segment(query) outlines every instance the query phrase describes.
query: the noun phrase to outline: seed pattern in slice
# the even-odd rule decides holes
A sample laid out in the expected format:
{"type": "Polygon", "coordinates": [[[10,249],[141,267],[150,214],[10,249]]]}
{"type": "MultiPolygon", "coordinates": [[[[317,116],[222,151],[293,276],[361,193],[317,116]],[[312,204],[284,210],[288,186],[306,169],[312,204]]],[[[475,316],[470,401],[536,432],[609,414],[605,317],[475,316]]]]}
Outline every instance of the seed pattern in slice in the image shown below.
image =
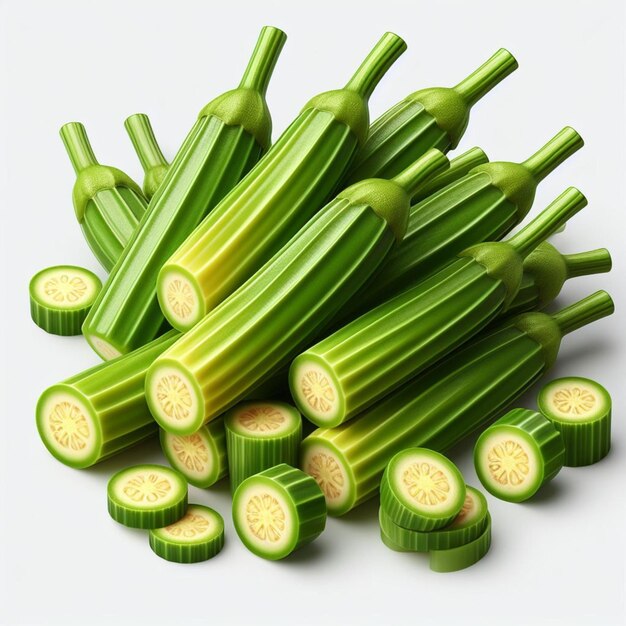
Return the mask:
{"type": "Polygon", "coordinates": [[[61,335],[77,335],[81,333],[81,326],[102,286],[101,282],[95,274],[83,268],[75,266],[64,265],[47,268],[39,272],[31,279],[29,288],[31,316],[34,322],[42,329],[52,334],[61,335]]]}
{"type": "Polygon", "coordinates": [[[200,488],[208,488],[228,474],[227,452],[223,418],[219,418],[210,422],[192,435],[182,435],[174,434],[161,430],[160,435],[161,447],[170,465],[184,475],[188,483],[200,488]]]}
{"type": "Polygon", "coordinates": [[[166,277],[158,282],[159,296],[160,301],[163,305],[167,316],[175,327],[181,330],[188,330],[197,321],[199,316],[201,316],[200,311],[201,294],[198,293],[194,283],[189,280],[185,275],[179,272],[173,271],[167,273],[166,277]]]}
{"type": "Polygon", "coordinates": [[[159,528],[173,523],[183,516],[187,507],[187,484],[184,477],[178,471],[159,465],[139,465],[121,470],[110,479],[107,490],[109,512],[113,519],[126,526],[138,528],[159,528]]]}
{"type": "Polygon", "coordinates": [[[552,479],[562,468],[565,455],[562,437],[549,420],[537,412],[525,409],[513,409],[484,431],[477,441],[474,451],[474,461],[477,474],[484,487],[493,495],[506,501],[521,502],[533,496],[543,484],[552,479]]]}
{"type": "Polygon", "coordinates": [[[165,527],[156,529],[151,529],[149,533],[149,545],[155,553],[166,560],[181,563],[192,563],[208,560],[220,552],[224,544],[224,523],[220,514],[208,507],[196,504],[190,504],[185,513],[180,519],[165,527]]]}
{"type": "Polygon", "coordinates": [[[441,454],[425,448],[410,448],[395,455],[388,464],[381,482],[381,506],[394,523],[404,528],[419,531],[430,531],[446,526],[459,514],[465,501],[466,491],[465,484],[459,471],[454,464],[441,454]]]}
{"type": "Polygon", "coordinates": [[[282,402],[253,401],[241,403],[228,411],[223,418],[226,431],[227,453],[231,488],[233,492],[244,479],[283,462],[293,466],[297,462],[299,445],[302,437],[302,420],[300,414],[294,407],[282,402]]]}
{"type": "Polygon", "coordinates": [[[454,548],[439,550],[432,550],[430,553],[430,570],[437,572],[444,573],[462,570],[475,564],[483,558],[489,550],[491,545],[491,517],[487,513],[486,525],[484,530],[481,535],[472,541],[454,548]]]}
{"type": "Polygon", "coordinates": [[[604,458],[609,453],[611,442],[611,417],[612,403],[610,395],[606,389],[595,381],[581,377],[567,377],[554,380],[543,387],[538,396],[539,409],[561,434],[565,449],[565,458],[564,465],[571,467],[590,465],[604,458]]]}
{"type": "Polygon", "coordinates": [[[488,509],[486,500],[482,493],[473,487],[466,486],[466,497],[460,512],[449,525],[437,530],[429,531],[417,531],[403,528],[397,524],[390,518],[382,507],[379,512],[379,520],[381,531],[391,543],[403,551],[426,552],[437,549],[446,549],[456,547],[472,541],[482,534],[486,526],[488,513],[488,509]]]}
{"type": "Polygon", "coordinates": [[[241,483],[235,492],[233,499],[233,520],[238,535],[246,547],[257,556],[272,560],[282,559],[305,544],[311,542],[324,530],[326,519],[326,507],[324,497],[315,480],[303,472],[286,464],[280,464],[248,478],[241,483]]]}

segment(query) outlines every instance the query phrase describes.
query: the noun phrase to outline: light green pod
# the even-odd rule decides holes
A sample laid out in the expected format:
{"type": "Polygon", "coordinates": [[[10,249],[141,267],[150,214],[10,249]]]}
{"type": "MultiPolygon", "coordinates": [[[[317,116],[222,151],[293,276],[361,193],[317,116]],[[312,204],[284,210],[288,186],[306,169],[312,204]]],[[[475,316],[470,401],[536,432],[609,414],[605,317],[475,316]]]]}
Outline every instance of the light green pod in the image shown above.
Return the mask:
{"type": "Polygon", "coordinates": [[[138,350],[109,362],[105,362],[49,387],[40,396],[36,409],[36,421],[39,434],[48,451],[62,463],[75,468],[85,468],[115,455],[156,434],[158,427],[148,409],[144,394],[146,370],[155,358],[175,342],[177,335],[176,331],[171,331],[138,350]]]}
{"type": "Polygon", "coordinates": [[[318,426],[334,427],[354,417],[478,332],[503,311],[515,296],[521,282],[523,259],[546,237],[587,204],[585,197],[576,188],[569,188],[523,229],[507,241],[479,244],[463,252],[443,270],[362,316],[324,339],[295,358],[290,369],[290,386],[293,398],[302,414],[318,426]]]}
{"type": "Polygon", "coordinates": [[[231,491],[234,492],[241,482],[250,476],[280,464],[297,465],[299,448],[302,437],[302,420],[298,411],[287,403],[263,401],[251,401],[238,404],[227,412],[224,417],[231,491]]]}
{"type": "Polygon", "coordinates": [[[554,300],[559,294],[566,280],[575,277],[607,272],[611,271],[612,263],[609,251],[603,248],[574,254],[561,254],[550,242],[542,242],[524,261],[523,269],[524,273],[520,287],[515,297],[505,312],[508,316],[528,311],[542,309],[554,300]]]}
{"type": "Polygon", "coordinates": [[[60,134],[77,177],[73,190],[73,200],[76,216],[88,244],[97,259],[107,271],[110,271],[121,255],[134,233],[147,208],[147,201],[138,185],[127,175],[119,169],[110,166],[102,165],[97,162],[83,125],[77,122],[64,124],[60,130],[60,134]]]}
{"type": "Polygon", "coordinates": [[[564,161],[583,146],[583,140],[573,128],[566,127],[524,162],[492,162],[475,167],[465,176],[453,182],[411,207],[406,235],[400,245],[394,248],[384,263],[337,318],[335,327],[345,324],[392,297],[417,284],[440,270],[464,249],[482,242],[499,240],[524,219],[533,203],[538,184],[564,161]]]}
{"type": "Polygon", "coordinates": [[[374,179],[358,183],[343,191],[323,209],[268,263],[249,281],[185,335],[152,366],[146,382],[146,396],[154,417],[164,429],[177,434],[190,434],[248,395],[250,391],[291,360],[363,283],[403,234],[406,224],[411,192],[433,169],[445,167],[447,158],[434,149],[393,180],[374,179]]]}
{"type": "MultiPolygon", "coordinates": [[[[250,170],[269,146],[271,133],[271,119],[264,97],[273,69],[286,37],[281,30],[266,26],[261,32],[254,51],[238,88],[220,95],[205,106],[177,154],[135,234],[112,271],[83,326],[83,333],[94,350],[103,358],[110,358],[133,350],[155,338],[168,327],[157,300],[157,275],[166,260],[211,210],[250,170]]],[[[175,307],[182,311],[188,306],[185,288],[177,289],[178,282],[170,295],[175,307]]]]}
{"type": "Polygon", "coordinates": [[[468,124],[471,107],[502,80],[518,67],[517,62],[511,53],[504,49],[500,49],[482,65],[453,88],[428,88],[414,92],[386,112],[372,124],[367,143],[359,152],[343,181],[346,186],[363,179],[375,177],[390,178],[396,175],[428,150],[435,148],[445,152],[456,147],[468,124]]]}
{"type": "Polygon", "coordinates": [[[311,218],[332,196],[341,177],[357,150],[366,140],[369,122],[368,99],[381,78],[406,48],[404,40],[388,32],[380,40],[344,88],[317,95],[307,103],[300,114],[275,143],[267,155],[180,246],[164,265],[158,280],[158,294],[162,309],[172,326],[184,331],[191,328],[270,260],[311,218]],[[176,294],[185,293],[186,308],[177,307],[176,294]]]}
{"type": "Polygon", "coordinates": [[[484,487],[494,496],[509,502],[521,502],[529,499],[547,482],[556,476],[563,466],[565,451],[561,435],[550,421],[538,412],[519,408],[511,410],[484,431],[477,441],[474,450],[474,463],[477,474],[484,487]]]}
{"type": "Polygon", "coordinates": [[[83,268],[75,266],[63,265],[50,267],[40,271],[32,277],[29,287],[31,317],[37,326],[52,334],[67,336],[81,334],[81,326],[102,286],[100,279],[93,273],[83,268]]]}
{"type": "Polygon", "coordinates": [[[473,432],[485,426],[541,377],[554,363],[563,336],[614,311],[613,301],[606,292],[600,291],[552,315],[536,312],[522,314],[479,336],[421,375],[391,394],[356,418],[333,429],[320,428],[302,441],[300,467],[318,481],[325,495],[330,515],[342,515],[376,494],[386,465],[396,453],[410,446],[420,446],[444,452],[473,432]]]}
{"type": "Polygon", "coordinates": [[[134,114],[127,118],[124,124],[144,171],[143,191],[146,198],[150,201],[166,176],[169,166],[157,142],[148,116],[144,114],[134,114]]]}
{"type": "Polygon", "coordinates": [[[247,548],[256,555],[271,560],[278,560],[284,558],[304,545],[314,540],[324,530],[326,521],[326,509],[324,497],[317,483],[305,473],[286,464],[280,464],[248,478],[238,487],[233,497],[233,520],[238,536],[247,548]]]}
{"type": "Polygon", "coordinates": [[[413,196],[412,201],[415,204],[432,195],[436,192],[454,182],[462,178],[477,166],[490,162],[484,151],[478,147],[474,147],[450,160],[450,165],[449,169],[433,177],[424,184],[413,196]]]}
{"type": "Polygon", "coordinates": [[[612,401],[609,392],[596,381],[581,377],[567,377],[553,380],[544,386],[538,396],[538,408],[561,434],[565,449],[564,465],[570,467],[586,466],[597,462],[608,454],[611,444],[611,423],[612,401]]]}

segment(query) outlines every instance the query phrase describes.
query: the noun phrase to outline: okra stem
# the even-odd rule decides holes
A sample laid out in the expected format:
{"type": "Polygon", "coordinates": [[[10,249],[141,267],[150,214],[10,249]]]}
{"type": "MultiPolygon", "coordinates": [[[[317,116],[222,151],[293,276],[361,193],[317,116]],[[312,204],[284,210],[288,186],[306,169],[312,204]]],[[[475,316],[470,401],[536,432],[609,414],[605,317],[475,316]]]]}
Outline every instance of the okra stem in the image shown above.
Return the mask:
{"type": "Polygon", "coordinates": [[[605,290],[600,290],[554,314],[553,319],[558,325],[563,335],[568,334],[590,323],[612,314],[614,311],[614,303],[610,295],[605,290]]]}
{"type": "Polygon", "coordinates": [[[85,130],[83,124],[76,122],[71,122],[62,126],[60,130],[60,134],[73,167],[77,174],[84,169],[90,166],[97,165],[98,162],[94,154],[85,130]]]}
{"type": "Polygon", "coordinates": [[[259,91],[264,98],[273,71],[276,63],[287,37],[283,31],[277,28],[270,26],[265,26],[261,31],[254,50],[238,87],[259,91]]]}
{"type": "Polygon", "coordinates": [[[535,218],[517,233],[508,239],[508,243],[515,248],[523,259],[540,243],[553,233],[570,218],[588,204],[584,194],[574,187],[569,187],[535,218]]]}
{"type": "Polygon", "coordinates": [[[405,41],[397,35],[390,32],[386,32],[371,51],[346,85],[345,89],[357,92],[366,100],[370,97],[373,91],[381,79],[392,65],[407,48],[405,41]]]}
{"type": "Polygon", "coordinates": [[[141,113],[131,115],[125,120],[124,125],[136,151],[143,169],[146,172],[155,167],[162,166],[167,166],[168,164],[155,138],[151,124],[147,115],[141,113]]]}
{"type": "Polygon", "coordinates": [[[445,170],[449,167],[449,160],[442,152],[436,149],[431,149],[392,179],[395,182],[405,190],[409,196],[413,196],[421,186],[435,174],[445,170]]]}
{"type": "Polygon", "coordinates": [[[531,173],[537,182],[541,181],[565,160],[584,145],[582,137],[572,128],[568,126],[564,128],[554,137],[534,154],[522,163],[531,173]]]}
{"type": "Polygon", "coordinates": [[[600,273],[610,272],[612,265],[612,260],[609,251],[605,248],[593,250],[572,254],[566,254],[562,256],[565,263],[567,272],[567,277],[571,278],[600,273]]]}
{"type": "Polygon", "coordinates": [[[469,106],[472,106],[487,93],[491,90],[519,66],[515,58],[508,50],[501,48],[484,63],[467,77],[454,87],[454,90],[462,96],[469,106]]]}

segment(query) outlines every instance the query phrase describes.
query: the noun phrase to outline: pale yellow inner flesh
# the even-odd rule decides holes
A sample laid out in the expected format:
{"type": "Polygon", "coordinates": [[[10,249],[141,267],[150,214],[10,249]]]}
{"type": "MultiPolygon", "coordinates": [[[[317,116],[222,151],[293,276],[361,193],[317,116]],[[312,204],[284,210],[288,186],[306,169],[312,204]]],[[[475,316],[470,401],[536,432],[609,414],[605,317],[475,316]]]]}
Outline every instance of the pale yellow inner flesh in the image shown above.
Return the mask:
{"type": "Polygon", "coordinates": [[[172,524],[161,529],[162,534],[167,537],[181,541],[192,542],[201,540],[211,534],[215,525],[215,520],[200,509],[190,506],[185,514],[183,518],[172,524]]]}
{"type": "Polygon", "coordinates": [[[82,409],[76,404],[67,401],[63,401],[54,405],[51,409],[48,415],[48,427],[51,433],[59,447],[74,451],[82,451],[87,447],[91,432],[89,423],[82,409]]]}
{"type": "Polygon", "coordinates": [[[180,421],[189,419],[193,403],[193,399],[187,383],[177,374],[171,372],[161,376],[156,383],[156,398],[163,414],[174,421],[180,421]]]}
{"type": "Polygon", "coordinates": [[[194,310],[195,304],[195,300],[193,291],[187,282],[177,278],[170,281],[167,287],[166,293],[167,303],[172,312],[179,318],[183,320],[188,318],[194,310]]]}
{"type": "Polygon", "coordinates": [[[448,498],[451,490],[448,478],[437,466],[426,462],[413,463],[403,471],[402,481],[405,486],[406,491],[416,503],[428,507],[445,502],[448,498]]]}
{"type": "Polygon", "coordinates": [[[286,516],[285,511],[276,497],[271,494],[266,492],[253,495],[246,504],[245,514],[249,532],[260,540],[272,543],[278,542],[281,538],[286,526],[286,516]]]}
{"type": "Polygon", "coordinates": [[[121,352],[114,347],[102,338],[94,336],[90,336],[90,342],[95,351],[105,360],[111,360],[120,356],[121,356],[121,352]]]}
{"type": "Polygon", "coordinates": [[[86,302],[90,301],[95,292],[95,283],[87,277],[69,269],[65,270],[57,269],[42,274],[37,280],[35,291],[41,303],[59,308],[75,308],[86,302]]]}
{"type": "Polygon", "coordinates": [[[530,464],[529,457],[525,450],[520,443],[510,439],[500,442],[491,448],[487,455],[488,467],[492,480],[497,483],[504,486],[521,486],[527,478],[530,472],[530,464]]]}
{"type": "Polygon", "coordinates": [[[180,467],[184,469],[187,473],[195,475],[202,475],[206,473],[210,470],[211,455],[205,441],[199,433],[195,433],[187,436],[177,435],[168,435],[169,442],[169,446],[175,457],[180,467]]]}
{"type": "Polygon", "coordinates": [[[592,387],[582,382],[573,382],[568,385],[561,385],[550,390],[547,395],[548,404],[552,413],[562,419],[575,422],[580,420],[589,419],[605,414],[607,408],[605,399],[592,387]]]}
{"type": "Polygon", "coordinates": [[[304,471],[315,479],[324,494],[325,498],[330,501],[336,500],[342,496],[346,480],[343,472],[337,460],[331,455],[322,451],[318,451],[308,457],[306,460],[304,471]]]}
{"type": "Polygon", "coordinates": [[[120,502],[137,507],[151,508],[157,505],[161,505],[174,498],[179,493],[169,475],[161,471],[149,469],[149,470],[134,471],[119,477],[114,486],[114,492],[120,502]]]}

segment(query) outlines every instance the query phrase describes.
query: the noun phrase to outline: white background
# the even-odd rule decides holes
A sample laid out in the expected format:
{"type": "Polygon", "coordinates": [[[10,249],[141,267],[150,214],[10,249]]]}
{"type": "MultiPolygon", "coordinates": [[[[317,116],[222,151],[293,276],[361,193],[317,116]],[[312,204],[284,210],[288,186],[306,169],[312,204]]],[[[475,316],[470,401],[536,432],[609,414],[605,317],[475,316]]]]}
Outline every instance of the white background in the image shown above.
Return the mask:
{"type": "MultiPolygon", "coordinates": [[[[624,189],[624,15],[621,0],[493,2],[337,2],[165,2],[3,1],[0,5],[2,64],[0,79],[2,285],[1,319],[3,404],[1,412],[0,621],[5,624],[322,624],[589,624],[607,626],[624,623],[624,479],[626,472],[623,339],[625,198],[624,189]],[[386,28],[404,36],[410,47],[371,98],[373,118],[414,89],[455,83],[502,45],[516,54],[521,68],[476,107],[461,149],[480,144],[494,160],[522,160],[566,124],[571,124],[586,138],[586,147],[540,186],[533,214],[572,183],[584,191],[591,203],[555,242],[568,253],[607,245],[615,257],[612,275],[573,280],[559,300],[565,304],[598,288],[607,288],[616,300],[618,314],[565,339],[559,363],[550,375],[584,375],[602,381],[614,395],[614,446],[610,455],[595,467],[565,470],[533,502],[514,506],[489,497],[494,527],[492,552],[478,566],[452,575],[434,575],[420,556],[394,553],[379,543],[375,501],[340,519],[331,519],[319,540],[282,563],[266,562],[245,551],[233,531],[227,485],[204,492],[191,488],[191,500],[214,506],[226,519],[227,545],[218,558],[200,565],[180,566],[162,561],[149,550],[145,533],[121,528],[106,515],[105,485],[111,473],[130,463],[163,460],[157,445],[146,445],[88,471],[74,471],[52,460],[38,439],[33,416],[37,396],[48,386],[98,361],[82,339],[48,336],[29,320],[27,287],[30,276],[42,267],[62,263],[80,264],[102,273],[87,248],[74,217],[70,195],[74,177],[57,132],[65,121],[84,121],[97,156],[140,179],[140,169],[121,122],[131,113],[148,112],[165,153],[171,158],[204,102],[236,84],[262,24],[278,25],[290,35],[267,94],[277,136],[312,94],[341,85],[386,28]]],[[[470,482],[476,484],[467,443],[453,454],[470,482]]],[[[519,404],[532,407],[536,388],[519,404]]]]}

